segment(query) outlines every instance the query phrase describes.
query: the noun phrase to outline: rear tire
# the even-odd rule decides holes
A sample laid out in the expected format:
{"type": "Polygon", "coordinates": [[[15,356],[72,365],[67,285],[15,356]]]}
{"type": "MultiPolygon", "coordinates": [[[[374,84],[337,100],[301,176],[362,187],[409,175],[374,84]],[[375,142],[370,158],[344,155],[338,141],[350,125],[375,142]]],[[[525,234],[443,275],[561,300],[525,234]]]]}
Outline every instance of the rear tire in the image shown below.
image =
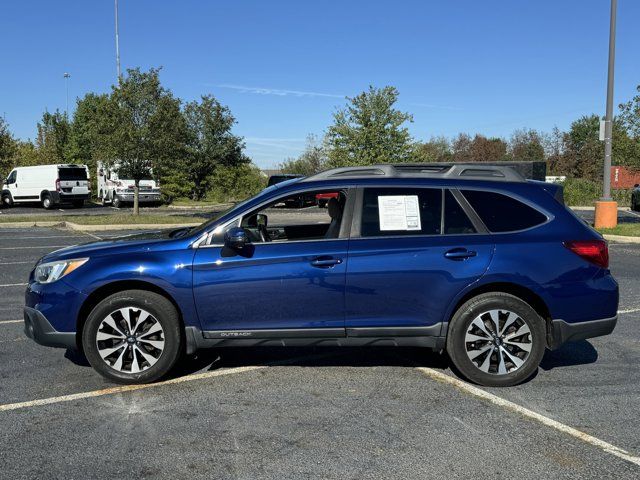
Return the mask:
{"type": "Polygon", "coordinates": [[[49,193],[42,194],[42,198],[41,202],[43,207],[47,210],[51,210],[54,206],[53,201],[49,193]]]}
{"type": "Polygon", "coordinates": [[[122,206],[122,202],[120,198],[116,195],[114,195],[112,203],[112,206],[116,208],[120,208],[122,206]]]}
{"type": "Polygon", "coordinates": [[[128,290],[111,295],[100,302],[89,315],[82,331],[82,341],[83,349],[88,361],[95,370],[109,380],[120,383],[137,384],[154,382],[167,374],[179,359],[182,348],[182,329],[177,310],[170,301],[163,296],[156,293],[142,290],[128,290]]]}
{"type": "Polygon", "coordinates": [[[494,387],[516,385],[526,380],[536,371],[543,356],[546,346],[546,329],[544,321],[531,306],[519,298],[509,294],[500,292],[493,292],[479,295],[471,299],[461,306],[452,318],[449,328],[446,347],[453,364],[465,378],[480,385],[494,387]]]}

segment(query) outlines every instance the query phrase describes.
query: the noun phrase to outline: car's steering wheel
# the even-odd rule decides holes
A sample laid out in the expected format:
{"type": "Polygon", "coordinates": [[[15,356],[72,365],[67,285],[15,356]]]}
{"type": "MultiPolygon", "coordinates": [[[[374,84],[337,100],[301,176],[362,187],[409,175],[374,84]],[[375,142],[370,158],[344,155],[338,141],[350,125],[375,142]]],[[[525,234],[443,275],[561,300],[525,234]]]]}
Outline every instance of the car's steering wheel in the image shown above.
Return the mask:
{"type": "Polygon", "coordinates": [[[258,225],[258,229],[260,237],[262,242],[271,242],[272,240],[268,232],[267,226],[260,224],[262,225],[258,225]]]}

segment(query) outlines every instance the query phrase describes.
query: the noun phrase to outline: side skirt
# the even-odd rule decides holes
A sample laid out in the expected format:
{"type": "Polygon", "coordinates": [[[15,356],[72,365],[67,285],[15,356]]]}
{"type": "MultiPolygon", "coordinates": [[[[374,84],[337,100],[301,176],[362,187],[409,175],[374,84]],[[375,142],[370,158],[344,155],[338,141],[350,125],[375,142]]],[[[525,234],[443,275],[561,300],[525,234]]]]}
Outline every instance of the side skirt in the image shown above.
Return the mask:
{"type": "Polygon", "coordinates": [[[197,349],[217,347],[246,347],[259,346],[280,347],[321,346],[331,347],[372,346],[393,346],[424,347],[442,351],[445,345],[445,337],[439,336],[441,329],[441,324],[427,327],[399,327],[358,328],[338,329],[290,329],[227,331],[202,331],[195,327],[186,327],[185,332],[186,354],[193,354],[197,349]]]}

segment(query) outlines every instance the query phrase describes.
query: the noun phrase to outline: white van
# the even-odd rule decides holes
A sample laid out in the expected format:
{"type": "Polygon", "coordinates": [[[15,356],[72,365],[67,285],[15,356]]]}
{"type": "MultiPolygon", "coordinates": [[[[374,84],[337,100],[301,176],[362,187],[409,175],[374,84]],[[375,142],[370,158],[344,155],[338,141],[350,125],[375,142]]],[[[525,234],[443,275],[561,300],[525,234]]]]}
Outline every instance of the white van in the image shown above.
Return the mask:
{"type": "Polygon", "coordinates": [[[46,165],[14,168],[2,186],[1,200],[4,207],[19,203],[40,202],[44,208],[50,209],[61,203],[71,203],[75,207],[81,207],[90,197],[90,189],[89,172],[86,165],[62,164],[58,165],[46,165]]]}

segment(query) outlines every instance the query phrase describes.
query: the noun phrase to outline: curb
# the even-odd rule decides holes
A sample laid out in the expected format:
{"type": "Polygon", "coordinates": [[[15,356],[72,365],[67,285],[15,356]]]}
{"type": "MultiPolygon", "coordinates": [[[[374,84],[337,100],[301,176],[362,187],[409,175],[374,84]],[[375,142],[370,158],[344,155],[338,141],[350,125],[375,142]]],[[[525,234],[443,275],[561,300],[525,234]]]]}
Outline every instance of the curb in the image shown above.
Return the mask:
{"type": "Polygon", "coordinates": [[[604,234],[603,237],[607,240],[611,242],[617,243],[618,242],[625,243],[629,243],[640,244],[640,237],[626,236],[618,235],[614,235],[604,234]]]}
{"type": "Polygon", "coordinates": [[[125,230],[154,230],[197,226],[201,224],[201,222],[197,223],[170,224],[132,224],[98,225],[84,225],[71,222],[63,222],[63,226],[72,230],[81,231],[102,231],[125,230]]]}
{"type": "Polygon", "coordinates": [[[52,221],[50,222],[41,222],[14,222],[0,223],[0,228],[15,228],[52,227],[67,228],[71,230],[82,231],[135,230],[153,230],[175,228],[199,226],[202,222],[197,223],[169,224],[122,224],[100,225],[83,225],[65,221],[59,222],[52,221]]]}

